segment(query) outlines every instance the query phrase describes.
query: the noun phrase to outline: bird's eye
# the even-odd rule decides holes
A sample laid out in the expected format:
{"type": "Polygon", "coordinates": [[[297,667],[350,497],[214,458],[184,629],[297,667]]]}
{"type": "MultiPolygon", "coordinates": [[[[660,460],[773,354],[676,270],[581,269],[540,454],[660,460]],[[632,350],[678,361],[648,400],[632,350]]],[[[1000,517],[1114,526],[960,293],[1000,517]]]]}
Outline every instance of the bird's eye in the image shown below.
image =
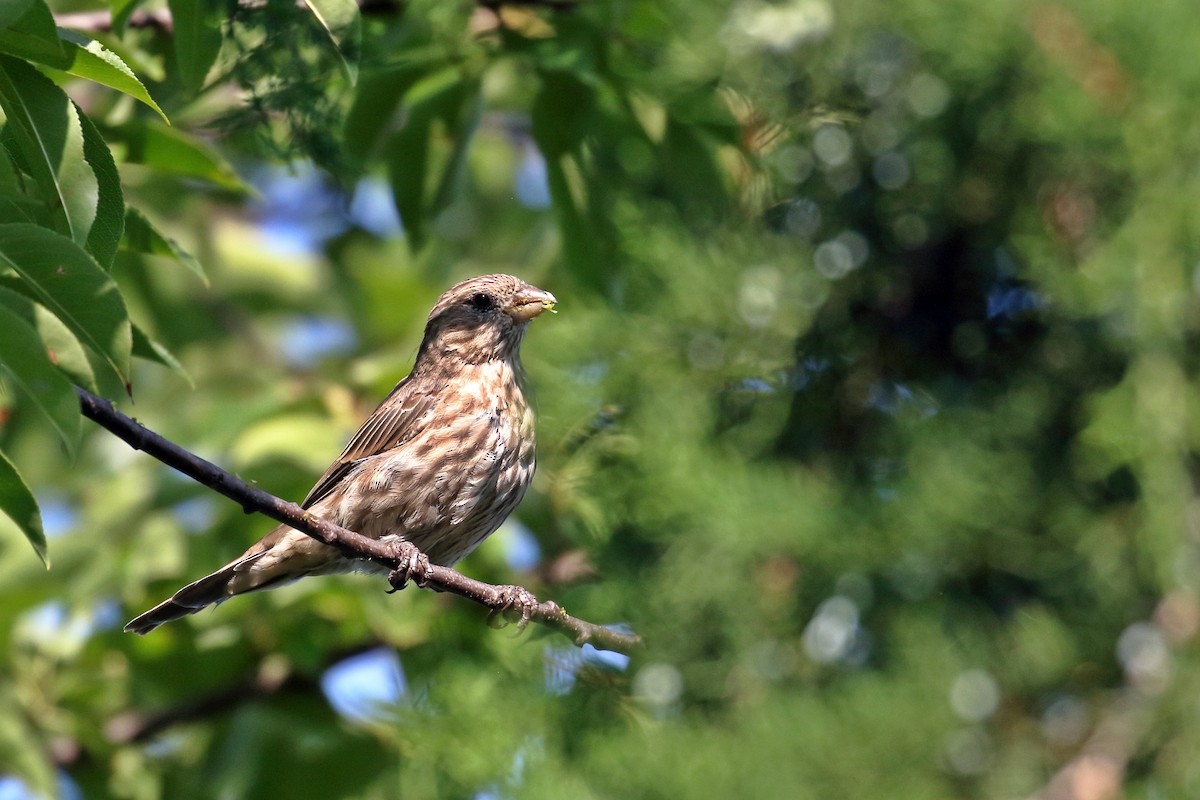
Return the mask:
{"type": "Polygon", "coordinates": [[[481,311],[486,311],[491,309],[495,306],[493,298],[488,293],[477,293],[470,298],[469,302],[471,306],[481,311]]]}

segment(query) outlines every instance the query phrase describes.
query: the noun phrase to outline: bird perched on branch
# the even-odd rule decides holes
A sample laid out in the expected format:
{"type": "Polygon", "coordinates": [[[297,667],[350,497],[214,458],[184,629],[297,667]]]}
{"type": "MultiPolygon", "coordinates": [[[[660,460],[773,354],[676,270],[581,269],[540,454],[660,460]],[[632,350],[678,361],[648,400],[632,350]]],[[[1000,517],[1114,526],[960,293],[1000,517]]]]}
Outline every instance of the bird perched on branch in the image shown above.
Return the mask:
{"type": "MultiPolygon", "coordinates": [[[[498,274],[477,277],[457,284],[440,297],[430,314],[413,369],[364,423],[301,504],[316,515],[373,539],[408,542],[421,550],[432,563],[449,566],[466,556],[503,522],[524,496],[535,470],[534,415],[524,394],[519,349],[529,321],[556,304],[554,296],[513,276],[498,274]]],[[[275,587],[311,575],[387,570],[374,563],[352,557],[282,524],[223,568],[180,589],[172,597],[129,622],[124,630],[144,634],[162,624],[239,594],[275,587]]]]}

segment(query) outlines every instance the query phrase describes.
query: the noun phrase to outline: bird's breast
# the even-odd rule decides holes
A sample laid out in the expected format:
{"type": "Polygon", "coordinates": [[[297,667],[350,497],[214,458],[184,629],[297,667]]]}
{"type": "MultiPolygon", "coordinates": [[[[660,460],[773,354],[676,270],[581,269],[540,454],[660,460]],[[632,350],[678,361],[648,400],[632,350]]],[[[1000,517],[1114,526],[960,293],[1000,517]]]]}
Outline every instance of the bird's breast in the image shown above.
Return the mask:
{"type": "Polygon", "coordinates": [[[502,523],[522,499],[533,477],[536,464],[533,415],[513,368],[482,367],[439,398],[439,408],[431,417],[438,420],[393,449],[364,460],[349,480],[344,494],[346,514],[355,517],[342,522],[371,537],[402,536],[424,550],[434,563],[452,564],[470,552],[502,523]]]}

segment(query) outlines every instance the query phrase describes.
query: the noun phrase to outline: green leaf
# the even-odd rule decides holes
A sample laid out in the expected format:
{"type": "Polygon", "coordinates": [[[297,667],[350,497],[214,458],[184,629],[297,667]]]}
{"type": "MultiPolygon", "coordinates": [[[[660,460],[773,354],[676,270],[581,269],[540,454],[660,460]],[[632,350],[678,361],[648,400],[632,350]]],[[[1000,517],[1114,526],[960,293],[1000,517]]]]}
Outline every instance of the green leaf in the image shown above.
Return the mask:
{"type": "Polygon", "coordinates": [[[666,106],[669,119],[673,122],[681,124],[697,132],[702,132],[721,144],[743,148],[745,132],[730,111],[728,103],[720,95],[701,86],[697,86],[672,96],[666,106]]]}
{"type": "Polygon", "coordinates": [[[34,328],[19,314],[9,309],[7,304],[0,302],[0,363],[16,385],[50,423],[62,440],[72,457],[76,454],[81,433],[79,403],[71,383],[51,362],[45,345],[34,328]]]}
{"type": "Polygon", "coordinates": [[[661,169],[666,179],[685,206],[707,214],[719,213],[730,195],[717,159],[715,148],[701,137],[696,128],[669,118],[662,146],[661,169]]]}
{"type": "Polygon", "coordinates": [[[166,122],[170,123],[165,114],[153,99],[138,77],[118,55],[105,47],[99,42],[68,30],[62,30],[60,34],[70,63],[65,69],[69,74],[99,83],[131,96],[153,109],[166,122]]]}
{"type": "Polygon", "coordinates": [[[0,147],[0,196],[21,192],[21,184],[13,164],[6,151],[0,147]]]}
{"type": "Polygon", "coordinates": [[[46,308],[22,294],[0,286],[0,304],[19,316],[36,331],[44,346],[50,361],[67,375],[75,383],[96,392],[95,378],[91,362],[82,345],[61,320],[46,308]]]}
{"type": "Polygon", "coordinates": [[[120,38],[118,23],[114,12],[113,31],[87,31],[86,35],[93,38],[107,50],[118,56],[143,84],[148,82],[161,83],[167,80],[167,69],[174,69],[174,63],[164,64],[164,59],[155,55],[152,51],[143,50],[137,44],[137,38],[131,37],[128,43],[120,38]]]}
{"type": "Polygon", "coordinates": [[[154,362],[169,368],[182,378],[193,389],[195,385],[190,375],[178,360],[167,348],[151,338],[138,325],[133,325],[132,330],[133,355],[148,361],[154,362]]]}
{"type": "Polygon", "coordinates": [[[96,207],[96,215],[88,235],[86,246],[98,263],[106,269],[110,267],[121,240],[124,226],[124,202],[119,173],[108,146],[91,120],[76,107],[83,134],[84,155],[96,178],[99,192],[96,207]]]}
{"type": "Polygon", "coordinates": [[[384,132],[393,122],[394,110],[407,91],[429,72],[428,68],[423,65],[418,67],[392,70],[385,73],[366,76],[357,84],[355,98],[346,118],[343,140],[347,154],[361,164],[376,154],[384,132]]]}
{"type": "Polygon", "coordinates": [[[554,71],[542,73],[542,86],[535,100],[531,114],[532,133],[547,160],[554,159],[576,148],[590,128],[595,106],[595,91],[571,73],[554,71]]]}
{"type": "Polygon", "coordinates": [[[112,18],[112,28],[113,32],[119,35],[123,32],[129,18],[142,2],[142,0],[109,0],[112,18]]]}
{"type": "MultiPolygon", "coordinates": [[[[422,81],[412,88],[407,104],[408,118],[404,127],[392,137],[388,149],[389,175],[396,204],[406,235],[414,249],[420,249],[425,241],[425,230],[431,212],[426,200],[429,169],[429,148],[432,125],[436,119],[445,119],[453,131],[456,116],[462,112],[464,96],[468,94],[474,99],[475,82],[464,82],[455,70],[446,70],[422,81]]],[[[459,135],[470,136],[466,125],[459,135]]],[[[449,167],[455,167],[452,159],[449,167]]]]}
{"type": "Polygon", "coordinates": [[[0,30],[0,51],[105,85],[129,95],[151,107],[167,122],[167,117],[150,95],[142,82],[119,55],[107,48],[100,42],[72,30],[55,28],[52,19],[49,29],[38,27],[43,34],[55,36],[53,43],[44,42],[42,38],[35,38],[36,45],[4,47],[4,36],[13,32],[0,30]]]}
{"type": "Polygon", "coordinates": [[[358,4],[353,0],[306,0],[307,5],[328,34],[339,59],[340,67],[352,85],[357,79],[358,62],[361,48],[362,22],[358,4]]]}
{"type": "MultiPolygon", "coordinates": [[[[43,0],[34,0],[30,3],[25,0],[19,0],[14,6],[26,9],[13,24],[6,24],[0,31],[0,52],[64,69],[68,62],[68,58],[61,45],[52,13],[43,0]]],[[[11,0],[5,0],[0,6],[0,19],[8,19],[17,11],[8,5],[11,0]]]]}
{"type": "Polygon", "coordinates": [[[604,271],[595,254],[591,235],[585,218],[576,204],[566,172],[565,165],[570,157],[565,155],[555,159],[546,159],[547,179],[557,224],[562,236],[564,258],[571,270],[585,279],[595,288],[603,285],[604,271]]]}
{"type": "Polygon", "coordinates": [[[28,12],[34,0],[6,0],[0,4],[0,28],[7,28],[11,26],[19,20],[28,12]]]}
{"type": "Polygon", "coordinates": [[[178,129],[152,121],[138,126],[127,125],[122,132],[128,149],[126,160],[132,163],[140,163],[168,173],[206,180],[223,188],[242,193],[252,193],[251,188],[241,180],[233,169],[215,149],[202,141],[178,129]]]}
{"type": "Polygon", "coordinates": [[[22,180],[4,146],[4,137],[0,137],[0,219],[34,222],[42,209],[41,202],[27,194],[22,180]]]}
{"type": "Polygon", "coordinates": [[[47,544],[37,503],[23,478],[12,463],[4,454],[0,451],[0,512],[14,523],[25,536],[44,565],[48,568],[50,564],[47,551],[47,544]]]}
{"type": "Polygon", "coordinates": [[[0,56],[0,105],[7,118],[6,133],[13,137],[18,162],[34,180],[44,196],[50,225],[82,246],[86,244],[95,217],[100,194],[99,181],[86,158],[83,127],[75,107],[65,93],[48,78],[26,63],[7,56],[0,56]]]}
{"type": "Polygon", "coordinates": [[[193,93],[202,88],[205,79],[220,50],[222,40],[220,27],[224,16],[223,4],[217,0],[168,0],[174,28],[173,42],[181,76],[187,89],[193,93]]]}
{"type": "Polygon", "coordinates": [[[401,219],[405,235],[414,251],[422,247],[425,240],[425,227],[424,202],[429,143],[429,132],[431,121],[427,118],[410,118],[403,129],[395,134],[390,141],[388,163],[390,181],[397,210],[401,219]]]}
{"type": "Polygon", "coordinates": [[[87,346],[103,358],[128,388],[130,379],[131,328],[124,302],[115,283],[90,255],[69,239],[36,225],[15,223],[0,225],[0,265],[12,269],[22,278],[31,295],[55,314],[87,346]]]}
{"type": "Polygon", "coordinates": [[[429,216],[434,217],[450,206],[457,196],[471,143],[482,117],[482,98],[479,85],[475,83],[470,83],[463,86],[465,97],[453,119],[448,119],[447,123],[453,135],[454,143],[430,207],[429,216]]]}
{"type": "Polygon", "coordinates": [[[174,259],[197,275],[207,286],[209,282],[203,267],[193,256],[183,249],[172,239],[167,237],[158,230],[142,212],[129,206],[126,211],[124,234],[124,248],[131,251],[154,255],[166,256],[174,259]]]}
{"type": "Polygon", "coordinates": [[[33,221],[40,205],[37,201],[26,194],[16,170],[0,140],[0,219],[33,221]]]}
{"type": "Polygon", "coordinates": [[[16,199],[9,197],[0,197],[0,219],[10,219],[28,221],[33,217],[28,213],[28,209],[23,207],[16,199]]]}

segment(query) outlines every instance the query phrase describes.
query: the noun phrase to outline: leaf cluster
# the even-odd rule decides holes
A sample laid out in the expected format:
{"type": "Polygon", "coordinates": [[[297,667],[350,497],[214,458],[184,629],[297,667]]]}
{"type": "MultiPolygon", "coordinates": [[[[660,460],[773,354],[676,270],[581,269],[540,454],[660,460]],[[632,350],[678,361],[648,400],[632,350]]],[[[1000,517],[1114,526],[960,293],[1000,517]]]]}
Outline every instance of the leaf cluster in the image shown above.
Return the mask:
{"type": "Polygon", "coordinates": [[[151,4],[113,3],[110,30],[58,33],[41,0],[1,11],[0,260],[0,359],[5,365],[0,504],[37,543],[36,496],[56,563],[47,576],[19,535],[0,537],[0,637],[9,655],[0,689],[0,764],[43,793],[64,779],[91,796],[638,797],[1017,797],[1103,781],[1131,796],[1185,796],[1193,788],[1200,611],[1196,550],[1197,255],[1194,115],[1196,14],[1167,5],[1152,11],[1113,0],[1058,4],[746,2],[485,3],[169,2],[170,29],[151,4]],[[432,299],[458,277],[511,271],[555,292],[562,313],[533,325],[523,349],[538,405],[539,476],[515,518],[465,564],[481,580],[522,583],[585,618],[631,626],[649,645],[630,661],[483,629],[472,607],[355,578],[316,580],[235,601],[137,640],[117,632],[124,618],[236,554],[267,528],[99,436],[80,436],[71,382],[119,397],[132,379],[141,421],[283,497],[298,497],[410,362],[432,299]],[[342,669],[374,659],[379,672],[357,672],[356,695],[328,688],[342,669]],[[160,365],[138,364],[137,356],[186,365],[196,390],[160,365]]]}

